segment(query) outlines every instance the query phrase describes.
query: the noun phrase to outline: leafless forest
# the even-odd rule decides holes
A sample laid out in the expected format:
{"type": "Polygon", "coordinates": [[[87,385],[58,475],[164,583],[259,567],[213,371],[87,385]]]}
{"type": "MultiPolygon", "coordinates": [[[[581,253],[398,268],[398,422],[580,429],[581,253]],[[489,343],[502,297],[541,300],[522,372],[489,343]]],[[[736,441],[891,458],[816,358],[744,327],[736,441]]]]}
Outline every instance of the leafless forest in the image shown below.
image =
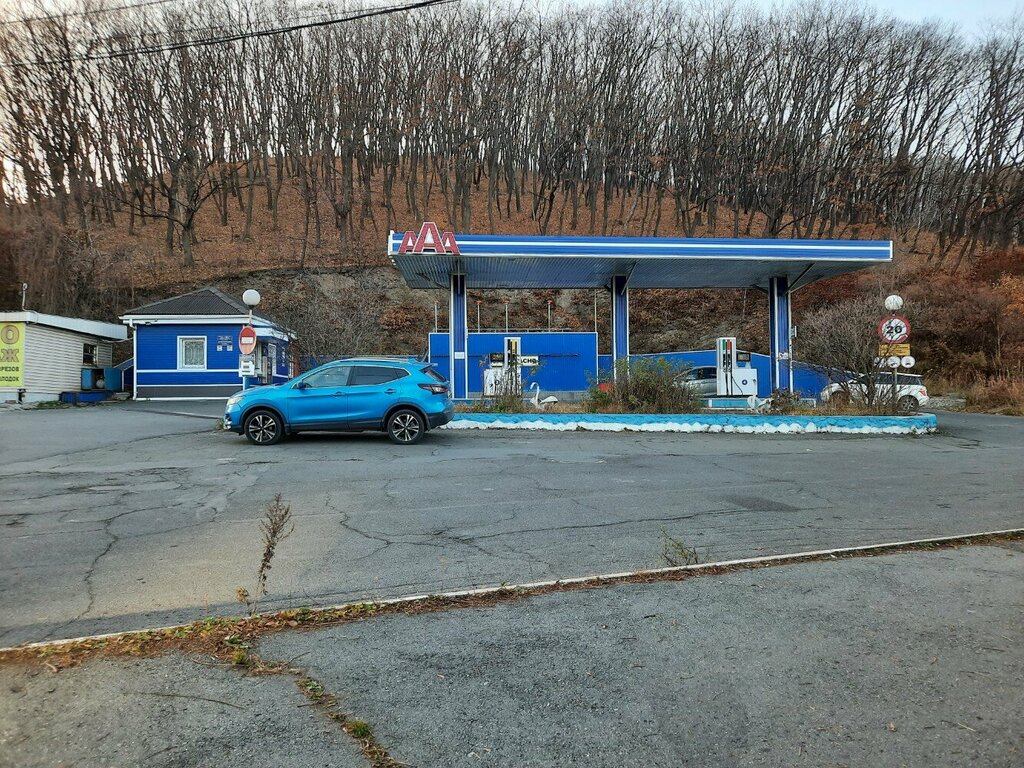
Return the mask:
{"type": "Polygon", "coordinates": [[[249,224],[258,205],[273,213],[283,184],[297,179],[308,205],[308,226],[336,234],[343,251],[354,229],[418,220],[428,195],[440,195],[450,222],[461,230],[493,229],[514,210],[526,210],[539,232],[658,234],[665,227],[666,200],[676,225],[689,232],[702,222],[725,222],[736,236],[803,237],[856,236],[858,225],[871,222],[902,236],[929,229],[942,240],[935,259],[957,263],[980,243],[1008,246],[1021,240],[1024,205],[1024,24],[1009,22],[984,39],[967,41],[951,28],[905,24],[840,5],[810,5],[770,15],[724,4],[632,3],[541,12],[467,2],[220,44],[175,48],[180,43],[266,29],[343,14],[344,6],[314,13],[313,6],[262,1],[246,5],[182,1],[113,12],[87,1],[76,15],[8,21],[0,30],[4,196],[55,210],[61,221],[83,230],[100,225],[135,228],[143,218],[164,221],[167,245],[192,261],[195,218],[204,205],[249,224]],[[475,190],[486,195],[486,221],[474,221],[469,204],[475,190]],[[330,221],[316,217],[318,197],[330,204],[330,221]]]}

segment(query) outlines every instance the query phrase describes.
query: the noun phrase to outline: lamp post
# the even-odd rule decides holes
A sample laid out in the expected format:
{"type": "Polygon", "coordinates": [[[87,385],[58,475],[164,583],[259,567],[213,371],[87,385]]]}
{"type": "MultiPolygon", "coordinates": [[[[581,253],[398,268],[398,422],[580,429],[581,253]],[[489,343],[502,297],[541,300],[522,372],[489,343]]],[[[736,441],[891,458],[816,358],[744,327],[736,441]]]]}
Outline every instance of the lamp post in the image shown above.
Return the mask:
{"type": "MultiPolygon", "coordinates": [[[[248,289],[243,292],[242,299],[243,303],[248,307],[248,324],[251,328],[253,321],[253,312],[255,307],[259,305],[261,298],[260,293],[254,289],[248,289]]],[[[248,388],[248,376],[242,376],[242,387],[244,391],[248,388]]],[[[255,361],[255,349],[252,353],[255,361]]]]}
{"type": "Polygon", "coordinates": [[[505,328],[506,334],[509,330],[509,303],[507,300],[505,303],[505,328]]]}
{"type": "Polygon", "coordinates": [[[260,293],[254,289],[247,289],[242,296],[243,303],[248,307],[249,313],[248,321],[250,325],[252,324],[254,308],[259,305],[261,298],[260,293]]]}
{"type": "Polygon", "coordinates": [[[478,334],[481,330],[481,308],[480,310],[481,301],[477,299],[476,303],[477,315],[477,328],[478,334]]]}
{"type": "Polygon", "coordinates": [[[547,313],[548,327],[548,331],[551,331],[551,327],[552,313],[551,315],[552,307],[552,301],[548,299],[547,304],[547,313]]]}

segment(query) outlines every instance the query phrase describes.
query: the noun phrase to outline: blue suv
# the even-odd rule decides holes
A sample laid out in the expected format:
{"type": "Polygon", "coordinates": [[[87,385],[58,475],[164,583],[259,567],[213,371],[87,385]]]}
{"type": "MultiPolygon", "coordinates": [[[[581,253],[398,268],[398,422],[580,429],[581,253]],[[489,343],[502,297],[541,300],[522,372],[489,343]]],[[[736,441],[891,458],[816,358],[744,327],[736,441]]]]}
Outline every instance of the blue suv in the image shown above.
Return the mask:
{"type": "Polygon", "coordinates": [[[263,446],[278,443],[285,435],[307,430],[326,431],[353,431],[376,430],[385,431],[394,443],[408,445],[417,443],[426,431],[450,422],[454,411],[447,380],[427,364],[384,359],[349,359],[326,364],[283,384],[253,388],[235,394],[227,401],[224,422],[225,429],[245,435],[251,443],[263,446]]]}

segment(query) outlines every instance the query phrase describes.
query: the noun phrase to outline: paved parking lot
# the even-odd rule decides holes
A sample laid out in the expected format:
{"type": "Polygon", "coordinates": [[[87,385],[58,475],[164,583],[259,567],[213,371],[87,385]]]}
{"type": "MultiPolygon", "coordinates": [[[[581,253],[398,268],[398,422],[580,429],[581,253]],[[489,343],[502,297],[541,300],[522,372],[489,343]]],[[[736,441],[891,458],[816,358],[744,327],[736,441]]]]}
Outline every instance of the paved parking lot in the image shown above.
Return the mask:
{"type": "Polygon", "coordinates": [[[279,492],[295,511],[296,532],[280,546],[271,574],[269,608],[566,577],[663,565],[666,536],[695,548],[703,560],[1024,527],[1024,419],[941,414],[942,434],[922,438],[564,433],[434,433],[419,446],[399,448],[377,435],[306,435],[266,450],[251,447],[236,435],[214,432],[214,421],[166,412],[196,410],[189,403],[154,407],[129,404],[61,410],[1,412],[0,645],[171,623],[235,610],[235,589],[252,584],[262,549],[257,523],[265,504],[279,492]]]}
{"type": "Polygon", "coordinates": [[[627,585],[552,594],[511,603],[426,614],[381,616],[329,629],[284,632],[264,638],[255,649],[265,661],[288,661],[284,674],[252,674],[199,655],[94,660],[55,673],[42,664],[0,667],[0,765],[46,768],[56,765],[237,766],[370,766],[358,753],[358,745],[301,694],[296,682],[335,697],[339,712],[360,720],[397,762],[372,765],[520,768],[676,768],[680,766],[978,766],[1016,768],[1023,758],[1024,650],[1019,640],[1024,620],[1024,551],[1012,543],[812,563],[702,576],[681,582],[627,585]]]}

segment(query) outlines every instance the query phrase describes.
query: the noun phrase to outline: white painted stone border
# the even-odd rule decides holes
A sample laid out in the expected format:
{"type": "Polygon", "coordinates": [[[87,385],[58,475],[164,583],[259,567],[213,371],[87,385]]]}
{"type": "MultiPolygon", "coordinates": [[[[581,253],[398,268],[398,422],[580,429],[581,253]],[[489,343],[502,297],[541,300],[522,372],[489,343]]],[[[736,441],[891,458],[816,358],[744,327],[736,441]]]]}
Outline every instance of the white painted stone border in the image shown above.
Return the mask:
{"type": "Polygon", "coordinates": [[[932,413],[908,416],[782,416],[696,414],[658,415],[608,414],[491,414],[468,413],[458,415],[442,429],[457,430],[476,430],[497,429],[510,430],[644,432],[758,434],[811,434],[920,435],[937,431],[937,419],[932,413]]]}

